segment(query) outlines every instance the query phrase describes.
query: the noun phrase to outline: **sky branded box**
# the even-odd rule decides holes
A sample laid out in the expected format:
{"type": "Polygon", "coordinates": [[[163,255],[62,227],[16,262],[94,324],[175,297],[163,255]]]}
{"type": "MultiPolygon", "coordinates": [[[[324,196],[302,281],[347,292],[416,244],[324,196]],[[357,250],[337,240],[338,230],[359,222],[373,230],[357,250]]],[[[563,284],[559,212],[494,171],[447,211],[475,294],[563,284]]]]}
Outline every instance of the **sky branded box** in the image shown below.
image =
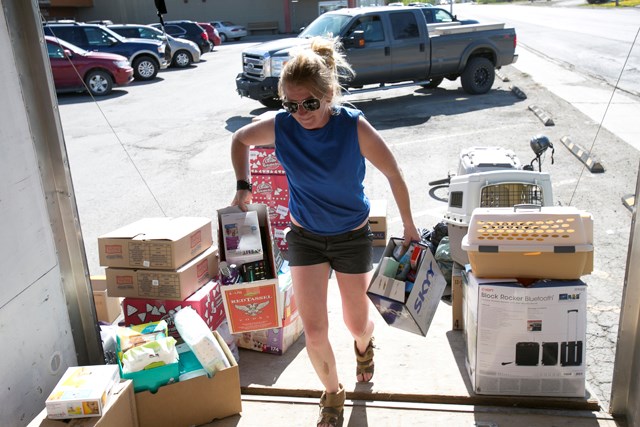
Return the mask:
{"type": "MultiPolygon", "coordinates": [[[[395,280],[386,281],[380,284],[378,277],[381,273],[381,263],[379,263],[373,275],[367,294],[384,319],[390,326],[421,335],[426,336],[447,283],[430,251],[425,245],[423,258],[417,267],[414,283],[409,294],[405,294],[405,301],[403,302],[390,298],[391,293],[397,295],[396,286],[404,286],[404,282],[395,280]]],[[[381,258],[391,257],[396,246],[402,245],[402,239],[396,238],[391,238],[388,243],[381,258]]]]}
{"type": "Polygon", "coordinates": [[[206,250],[213,244],[211,219],[203,217],[188,217],[164,218],[145,218],[116,230],[105,234],[98,238],[99,260],[101,266],[124,268],[175,270],[206,250]]]}

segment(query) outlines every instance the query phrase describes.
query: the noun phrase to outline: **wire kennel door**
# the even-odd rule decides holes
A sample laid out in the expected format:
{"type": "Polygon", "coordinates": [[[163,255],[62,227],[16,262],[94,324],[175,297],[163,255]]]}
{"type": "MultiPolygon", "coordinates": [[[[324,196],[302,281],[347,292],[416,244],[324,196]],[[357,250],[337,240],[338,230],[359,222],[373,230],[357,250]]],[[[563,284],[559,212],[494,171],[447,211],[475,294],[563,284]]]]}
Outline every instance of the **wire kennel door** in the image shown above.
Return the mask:
{"type": "Polygon", "coordinates": [[[500,183],[498,184],[488,185],[482,188],[480,200],[480,207],[485,207],[489,208],[498,207],[511,207],[515,205],[524,204],[539,206],[543,206],[543,191],[539,185],[527,183],[500,183]]]}

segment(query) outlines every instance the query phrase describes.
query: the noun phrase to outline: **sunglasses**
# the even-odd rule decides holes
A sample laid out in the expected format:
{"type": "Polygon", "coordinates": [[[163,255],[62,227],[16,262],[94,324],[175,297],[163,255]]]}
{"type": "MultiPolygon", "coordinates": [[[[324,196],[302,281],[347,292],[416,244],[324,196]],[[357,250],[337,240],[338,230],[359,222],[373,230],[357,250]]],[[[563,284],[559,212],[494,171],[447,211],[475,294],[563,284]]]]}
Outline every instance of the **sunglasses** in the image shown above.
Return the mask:
{"type": "Polygon", "coordinates": [[[300,102],[286,101],[282,102],[282,106],[288,113],[293,114],[297,113],[300,105],[307,111],[311,112],[315,111],[319,109],[321,104],[321,100],[316,98],[310,98],[300,102]]]}

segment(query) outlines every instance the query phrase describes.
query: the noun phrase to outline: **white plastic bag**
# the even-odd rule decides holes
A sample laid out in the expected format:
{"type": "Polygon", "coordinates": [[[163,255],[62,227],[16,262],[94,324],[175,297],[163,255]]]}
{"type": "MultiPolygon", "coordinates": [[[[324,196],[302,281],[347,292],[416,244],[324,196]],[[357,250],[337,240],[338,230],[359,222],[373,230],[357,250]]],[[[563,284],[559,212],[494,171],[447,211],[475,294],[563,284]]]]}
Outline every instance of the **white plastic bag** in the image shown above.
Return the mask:
{"type": "Polygon", "coordinates": [[[190,307],[186,307],[174,314],[174,322],[177,330],[184,341],[195,355],[209,376],[213,376],[218,371],[230,367],[230,363],[220,345],[207,325],[197,312],[190,307]]]}

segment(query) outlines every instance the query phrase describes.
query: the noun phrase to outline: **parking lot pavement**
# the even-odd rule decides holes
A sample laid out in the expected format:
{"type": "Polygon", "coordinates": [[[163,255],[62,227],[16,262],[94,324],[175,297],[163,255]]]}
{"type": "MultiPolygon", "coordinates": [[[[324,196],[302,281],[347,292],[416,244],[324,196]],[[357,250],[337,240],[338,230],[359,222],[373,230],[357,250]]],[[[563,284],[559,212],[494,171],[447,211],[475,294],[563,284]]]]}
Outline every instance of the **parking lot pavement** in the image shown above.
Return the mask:
{"type": "MultiPolygon", "coordinates": [[[[584,279],[589,285],[588,343],[587,347],[588,379],[605,405],[609,398],[619,311],[629,235],[631,214],[621,203],[621,196],[634,191],[639,160],[638,150],[531,77],[514,66],[508,66],[501,71],[510,81],[496,80],[493,90],[483,96],[470,96],[463,92],[458,81],[445,81],[439,89],[429,90],[416,87],[368,93],[345,99],[364,111],[367,118],[382,134],[401,165],[411,191],[413,211],[418,227],[431,228],[441,220],[446,210],[447,188],[430,188],[428,182],[456,171],[460,150],[475,146],[499,146],[512,149],[526,165],[534,157],[528,141],[538,133],[548,136],[556,148],[552,159],[548,152],[541,168],[552,176],[554,204],[577,206],[594,214],[595,265],[593,273],[584,279]],[[605,173],[593,174],[559,141],[564,135],[591,148],[605,166],[605,173]],[[555,126],[546,126],[528,108],[535,104],[554,117],[555,126]],[[510,90],[513,85],[521,87],[528,97],[521,100],[510,90]]],[[[144,217],[159,216],[205,216],[215,219],[215,210],[228,206],[236,186],[228,154],[231,133],[265,110],[258,102],[237,97],[233,80],[240,69],[240,51],[258,40],[250,37],[243,41],[226,44],[205,55],[202,62],[188,69],[162,71],[155,82],[132,84],[93,104],[87,96],[67,95],[59,97],[60,112],[90,273],[103,274],[97,255],[97,236],[144,217]]],[[[387,183],[379,172],[369,167],[365,182],[367,194],[373,199],[387,199],[390,236],[400,235],[401,223],[387,183]]]]}

